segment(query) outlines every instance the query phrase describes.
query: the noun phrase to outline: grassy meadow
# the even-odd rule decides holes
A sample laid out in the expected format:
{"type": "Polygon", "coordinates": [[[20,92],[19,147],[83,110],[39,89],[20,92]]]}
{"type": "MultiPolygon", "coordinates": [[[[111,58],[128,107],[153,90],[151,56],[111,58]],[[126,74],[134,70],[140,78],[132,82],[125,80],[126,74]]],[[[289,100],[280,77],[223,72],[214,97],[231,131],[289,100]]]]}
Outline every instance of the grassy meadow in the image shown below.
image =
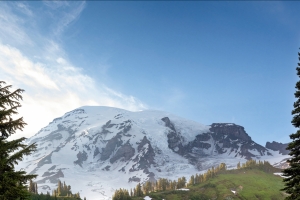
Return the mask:
{"type": "MultiPolygon", "coordinates": [[[[188,187],[190,191],[180,191],[176,190],[170,191],[153,192],[148,195],[154,200],[159,200],[163,199],[168,200],[206,200],[210,199],[221,200],[239,199],[244,200],[281,200],[285,198],[286,194],[280,190],[284,185],[280,176],[277,176],[272,173],[268,173],[258,169],[239,169],[237,170],[227,170],[223,173],[219,174],[215,177],[203,183],[194,185],[188,187]],[[231,192],[235,190],[235,194],[231,192]]],[[[139,197],[135,197],[132,199],[144,199],[139,197]]]]}

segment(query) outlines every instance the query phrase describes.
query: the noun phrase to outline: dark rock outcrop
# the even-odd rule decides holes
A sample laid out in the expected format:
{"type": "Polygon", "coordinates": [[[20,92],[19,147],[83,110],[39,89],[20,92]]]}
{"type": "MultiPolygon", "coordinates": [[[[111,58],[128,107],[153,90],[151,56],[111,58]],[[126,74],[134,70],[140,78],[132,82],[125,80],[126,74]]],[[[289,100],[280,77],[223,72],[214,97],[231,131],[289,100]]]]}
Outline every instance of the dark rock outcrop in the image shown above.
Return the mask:
{"type": "Polygon", "coordinates": [[[148,168],[150,168],[152,164],[155,164],[154,160],[155,158],[155,154],[150,142],[147,138],[145,135],[138,146],[138,154],[133,160],[138,164],[133,165],[131,169],[130,170],[131,172],[134,171],[138,170],[143,169],[145,173],[149,174],[148,168]]]}
{"type": "Polygon", "coordinates": [[[52,158],[51,160],[52,153],[48,155],[43,158],[38,162],[37,167],[40,167],[44,165],[45,164],[51,164],[52,162],[52,158]]]}
{"type": "Polygon", "coordinates": [[[251,141],[251,137],[245,132],[244,127],[231,123],[213,123],[211,126],[210,131],[216,133],[218,133],[224,135],[228,135],[229,138],[234,140],[236,139],[240,139],[246,141],[251,141]]]}
{"type": "Polygon", "coordinates": [[[210,132],[197,135],[194,140],[190,142],[186,145],[183,145],[183,139],[180,133],[176,130],[175,126],[172,122],[167,116],[161,119],[165,124],[165,126],[169,128],[169,132],[167,133],[168,143],[168,147],[177,153],[188,158],[191,163],[195,163],[199,158],[208,156],[214,153],[222,154],[226,152],[230,154],[232,153],[236,156],[240,156],[247,159],[251,159],[255,156],[251,150],[257,151],[261,156],[266,154],[267,150],[266,148],[252,141],[251,137],[245,132],[244,127],[231,123],[214,123],[211,125],[210,132]]]}
{"type": "Polygon", "coordinates": [[[184,153],[184,149],[182,143],[182,138],[180,134],[180,133],[177,132],[174,125],[170,120],[168,117],[164,117],[164,118],[160,119],[165,122],[165,126],[169,128],[170,129],[167,135],[168,139],[168,147],[178,154],[183,155],[184,153]]]}
{"type": "Polygon", "coordinates": [[[140,182],[141,179],[135,176],[131,177],[130,177],[128,181],[129,182],[140,182]]]}
{"type": "Polygon", "coordinates": [[[114,150],[116,149],[114,148],[121,146],[123,142],[122,143],[121,136],[122,135],[118,135],[114,137],[108,141],[105,148],[104,147],[102,151],[101,158],[99,158],[103,161],[109,158],[114,150]]]}
{"type": "Polygon", "coordinates": [[[86,152],[84,150],[83,152],[79,152],[77,155],[77,160],[73,162],[75,163],[73,164],[76,164],[82,167],[83,162],[87,160],[88,156],[86,152]]]}
{"type": "Polygon", "coordinates": [[[175,128],[173,124],[168,117],[163,117],[165,118],[160,119],[165,122],[165,126],[169,128],[173,131],[176,132],[175,128]]]}
{"type": "Polygon", "coordinates": [[[128,141],[127,143],[126,143],[118,149],[115,155],[110,159],[110,163],[114,163],[116,161],[121,158],[124,159],[121,161],[126,161],[130,160],[131,157],[134,156],[135,152],[135,150],[128,141]]]}
{"type": "Polygon", "coordinates": [[[287,148],[287,147],[289,143],[284,143],[286,144],[280,143],[273,141],[272,143],[268,142],[266,143],[265,147],[272,150],[277,151],[283,155],[288,155],[290,151],[285,149],[287,148]]]}
{"type": "Polygon", "coordinates": [[[60,168],[57,172],[53,173],[51,173],[51,175],[44,178],[36,182],[39,183],[45,183],[46,181],[50,181],[52,183],[58,184],[57,183],[59,179],[60,178],[64,177],[64,175],[61,169],[60,168]]]}

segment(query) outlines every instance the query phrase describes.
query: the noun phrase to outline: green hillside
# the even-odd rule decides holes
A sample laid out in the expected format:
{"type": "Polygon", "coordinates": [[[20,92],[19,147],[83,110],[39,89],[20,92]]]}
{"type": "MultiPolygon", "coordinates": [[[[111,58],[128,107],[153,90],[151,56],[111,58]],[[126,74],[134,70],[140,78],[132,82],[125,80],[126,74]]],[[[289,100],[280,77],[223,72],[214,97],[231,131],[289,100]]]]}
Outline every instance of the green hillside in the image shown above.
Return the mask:
{"type": "MultiPolygon", "coordinates": [[[[264,200],[262,199],[271,200],[280,200],[285,198],[285,194],[279,190],[284,187],[283,186],[282,178],[271,173],[267,173],[261,170],[257,169],[241,169],[237,170],[228,170],[221,174],[219,174],[215,177],[203,183],[187,187],[191,190],[189,191],[174,191],[154,192],[147,195],[156,200],[160,199],[171,200],[189,200],[187,199],[195,200],[199,200],[214,199],[219,200],[228,199],[242,199],[253,200],[257,199],[264,200]],[[233,194],[232,190],[236,191],[236,194],[233,194]]],[[[132,198],[135,199],[142,199],[140,198],[132,198]]]]}
{"type": "Polygon", "coordinates": [[[284,199],[284,194],[280,190],[283,186],[282,178],[256,169],[254,170],[239,170],[238,172],[225,174],[219,174],[217,177],[210,180],[206,183],[191,187],[192,193],[194,192],[209,195],[209,197],[217,197],[217,199],[226,199],[226,197],[231,197],[234,199],[279,199],[284,199]],[[235,196],[231,190],[237,191],[235,196]]]}

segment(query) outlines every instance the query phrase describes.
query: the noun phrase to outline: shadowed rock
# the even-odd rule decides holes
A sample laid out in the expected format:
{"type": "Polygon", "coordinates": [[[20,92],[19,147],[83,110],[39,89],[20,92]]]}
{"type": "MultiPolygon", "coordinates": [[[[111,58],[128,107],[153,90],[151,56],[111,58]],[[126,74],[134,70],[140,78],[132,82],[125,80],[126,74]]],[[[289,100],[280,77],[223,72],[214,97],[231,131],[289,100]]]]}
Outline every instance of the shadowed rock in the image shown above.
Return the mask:
{"type": "Polygon", "coordinates": [[[178,154],[183,155],[184,153],[183,145],[182,144],[182,140],[183,140],[180,134],[180,133],[177,132],[174,125],[170,120],[168,117],[164,117],[164,118],[160,119],[165,122],[165,126],[169,128],[170,129],[167,135],[168,139],[168,147],[178,154]]]}
{"type": "Polygon", "coordinates": [[[61,170],[60,168],[58,171],[50,176],[44,178],[36,182],[39,183],[45,183],[46,181],[50,181],[52,183],[58,184],[57,183],[59,179],[60,178],[64,177],[64,175],[62,171],[61,170]]]}
{"type": "Polygon", "coordinates": [[[38,168],[44,165],[45,164],[51,164],[52,162],[51,158],[52,154],[53,153],[50,154],[46,156],[38,162],[37,166],[38,168]]]}
{"type": "Polygon", "coordinates": [[[118,135],[114,137],[108,141],[105,148],[103,148],[102,153],[100,159],[101,160],[103,161],[109,158],[114,150],[116,149],[114,148],[121,146],[123,142],[122,143],[121,136],[122,135],[118,135]]]}
{"type": "Polygon", "coordinates": [[[216,133],[222,134],[223,135],[227,135],[232,139],[241,139],[245,141],[251,141],[251,137],[245,132],[244,127],[237,125],[236,125],[232,123],[213,123],[211,126],[210,131],[216,133]]]}
{"type": "Polygon", "coordinates": [[[138,146],[138,155],[132,160],[136,162],[129,171],[132,172],[132,171],[136,171],[141,169],[145,170],[143,171],[148,174],[148,168],[152,167],[151,166],[151,164],[155,164],[154,160],[155,156],[155,154],[150,142],[147,138],[145,135],[138,146]]]}
{"type": "Polygon", "coordinates": [[[77,160],[73,162],[75,163],[73,164],[76,164],[82,167],[83,162],[87,160],[88,156],[86,152],[84,150],[83,152],[79,152],[77,155],[77,160]]]}
{"type": "Polygon", "coordinates": [[[123,158],[122,161],[126,161],[130,160],[131,157],[134,156],[135,152],[134,148],[133,148],[129,142],[126,143],[118,149],[115,155],[110,159],[110,163],[114,163],[117,160],[121,158],[123,158]]]}
{"type": "Polygon", "coordinates": [[[286,144],[280,143],[273,141],[272,143],[268,142],[266,143],[265,147],[272,150],[277,151],[283,155],[288,155],[290,151],[285,149],[287,148],[287,147],[289,143],[284,143],[286,144]]]}

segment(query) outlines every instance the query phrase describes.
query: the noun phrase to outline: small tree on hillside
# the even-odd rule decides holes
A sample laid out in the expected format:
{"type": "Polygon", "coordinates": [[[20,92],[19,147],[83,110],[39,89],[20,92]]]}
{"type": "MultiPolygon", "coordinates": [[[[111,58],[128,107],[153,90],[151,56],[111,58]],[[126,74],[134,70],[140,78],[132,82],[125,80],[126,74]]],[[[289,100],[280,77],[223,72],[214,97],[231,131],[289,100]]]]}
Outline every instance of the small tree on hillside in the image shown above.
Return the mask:
{"type": "Polygon", "coordinates": [[[18,89],[12,92],[10,90],[12,85],[6,85],[6,83],[0,80],[0,200],[23,199],[27,199],[30,194],[25,185],[27,181],[28,181],[36,177],[36,175],[26,175],[26,172],[22,170],[18,171],[15,170],[14,165],[23,159],[23,156],[31,154],[36,148],[35,144],[28,145],[22,144],[26,138],[23,137],[19,139],[8,141],[8,137],[16,133],[17,130],[22,130],[26,123],[24,122],[22,117],[17,119],[13,119],[12,116],[18,113],[16,109],[22,106],[19,102],[22,98],[21,93],[25,90],[18,89]]]}
{"type": "MultiPolygon", "coordinates": [[[[292,115],[294,115],[292,120],[292,124],[298,129],[296,133],[290,135],[290,137],[293,141],[288,145],[287,150],[291,150],[289,154],[292,158],[288,160],[290,167],[284,170],[283,171],[283,175],[287,178],[284,178],[285,186],[282,190],[287,191],[285,192],[291,195],[286,198],[287,199],[292,200],[296,200],[300,199],[300,129],[299,131],[300,125],[300,82],[299,80],[296,84],[296,91],[294,94],[297,99],[293,106],[294,106],[294,110],[292,111],[292,115]]],[[[297,72],[297,74],[300,78],[300,63],[298,63],[298,67],[296,68],[297,72]]],[[[300,53],[298,53],[299,59],[300,61],[300,53]]]]}

